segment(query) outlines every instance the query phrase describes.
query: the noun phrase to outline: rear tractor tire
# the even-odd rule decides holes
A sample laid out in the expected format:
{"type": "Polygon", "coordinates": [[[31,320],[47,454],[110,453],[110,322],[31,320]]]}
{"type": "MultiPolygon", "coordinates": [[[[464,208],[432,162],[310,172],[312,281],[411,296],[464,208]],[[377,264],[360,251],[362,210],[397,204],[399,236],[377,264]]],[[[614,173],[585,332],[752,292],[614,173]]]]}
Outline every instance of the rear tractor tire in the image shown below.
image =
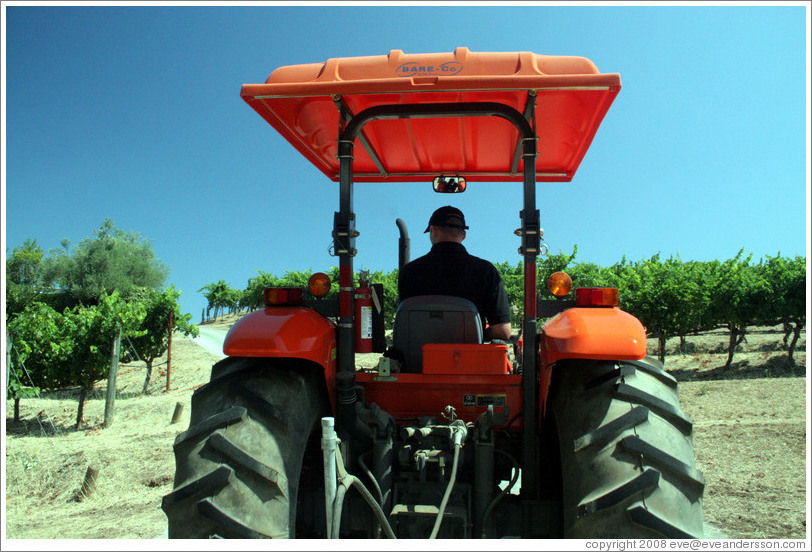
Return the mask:
{"type": "Polygon", "coordinates": [[[639,361],[598,361],[574,360],[563,362],[556,368],[555,383],[549,406],[558,430],[562,475],[564,537],[569,538],[700,538],[704,535],[701,500],[705,478],[696,470],[692,438],[692,420],[679,407],[676,381],[657,360],[649,357],[639,361]]]}
{"type": "Polygon", "coordinates": [[[290,538],[295,536],[296,505],[303,455],[310,435],[318,426],[320,415],[326,415],[327,405],[321,369],[303,362],[274,359],[227,358],[213,366],[211,381],[193,393],[190,428],[176,438],[174,446],[176,469],[173,492],[164,497],[162,507],[168,517],[168,538],[290,538]]]}

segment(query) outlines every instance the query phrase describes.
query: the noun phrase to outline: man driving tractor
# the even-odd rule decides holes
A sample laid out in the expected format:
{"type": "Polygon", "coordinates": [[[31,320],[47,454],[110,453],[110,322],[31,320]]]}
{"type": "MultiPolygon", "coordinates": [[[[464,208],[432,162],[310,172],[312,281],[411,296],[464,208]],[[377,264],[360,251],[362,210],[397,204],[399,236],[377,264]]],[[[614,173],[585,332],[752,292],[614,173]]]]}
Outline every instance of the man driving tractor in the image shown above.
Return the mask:
{"type": "Polygon", "coordinates": [[[483,334],[486,340],[509,340],[512,332],[510,309],[503,283],[498,272],[492,263],[469,254],[462,244],[467,230],[463,213],[455,207],[445,206],[434,211],[424,233],[429,233],[432,247],[429,253],[405,265],[400,271],[398,284],[400,300],[419,295],[450,295],[464,298],[473,302],[483,319],[488,325],[483,334]]]}

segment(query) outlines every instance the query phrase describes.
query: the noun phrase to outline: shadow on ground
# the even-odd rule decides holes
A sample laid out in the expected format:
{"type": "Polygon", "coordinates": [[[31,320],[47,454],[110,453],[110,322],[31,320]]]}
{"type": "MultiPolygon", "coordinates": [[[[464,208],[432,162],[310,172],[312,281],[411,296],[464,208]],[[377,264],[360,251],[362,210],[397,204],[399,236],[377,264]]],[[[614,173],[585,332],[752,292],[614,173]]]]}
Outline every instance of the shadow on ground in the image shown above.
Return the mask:
{"type": "Polygon", "coordinates": [[[679,381],[739,380],[769,378],[790,378],[805,377],[807,367],[799,365],[788,356],[773,356],[762,363],[752,364],[747,360],[733,362],[730,367],[721,366],[709,369],[677,369],[667,371],[679,381]]]}

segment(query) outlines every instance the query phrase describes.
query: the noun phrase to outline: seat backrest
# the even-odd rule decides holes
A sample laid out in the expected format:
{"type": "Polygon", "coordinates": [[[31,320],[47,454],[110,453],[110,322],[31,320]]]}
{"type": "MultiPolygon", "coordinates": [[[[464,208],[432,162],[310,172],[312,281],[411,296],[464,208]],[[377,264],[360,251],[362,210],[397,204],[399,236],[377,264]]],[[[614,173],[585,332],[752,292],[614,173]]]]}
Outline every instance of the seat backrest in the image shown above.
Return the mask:
{"type": "Polygon", "coordinates": [[[483,332],[479,314],[474,304],[470,300],[458,297],[438,295],[424,295],[409,298],[401,302],[396,313],[393,331],[393,348],[403,355],[402,372],[422,372],[422,346],[427,343],[482,343],[483,332]]]}

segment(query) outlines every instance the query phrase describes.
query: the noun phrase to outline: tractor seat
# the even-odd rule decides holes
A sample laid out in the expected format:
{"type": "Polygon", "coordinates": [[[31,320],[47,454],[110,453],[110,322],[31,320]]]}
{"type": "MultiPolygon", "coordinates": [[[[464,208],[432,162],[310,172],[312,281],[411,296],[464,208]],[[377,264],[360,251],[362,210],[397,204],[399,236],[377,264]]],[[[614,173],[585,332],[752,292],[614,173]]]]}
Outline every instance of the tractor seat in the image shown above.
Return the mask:
{"type": "Polygon", "coordinates": [[[464,343],[481,344],[483,340],[483,331],[480,316],[474,304],[470,300],[458,297],[438,295],[424,295],[409,298],[401,302],[396,312],[393,333],[393,347],[402,357],[401,372],[412,373],[422,372],[423,353],[422,346],[428,343],[464,343]]]}

